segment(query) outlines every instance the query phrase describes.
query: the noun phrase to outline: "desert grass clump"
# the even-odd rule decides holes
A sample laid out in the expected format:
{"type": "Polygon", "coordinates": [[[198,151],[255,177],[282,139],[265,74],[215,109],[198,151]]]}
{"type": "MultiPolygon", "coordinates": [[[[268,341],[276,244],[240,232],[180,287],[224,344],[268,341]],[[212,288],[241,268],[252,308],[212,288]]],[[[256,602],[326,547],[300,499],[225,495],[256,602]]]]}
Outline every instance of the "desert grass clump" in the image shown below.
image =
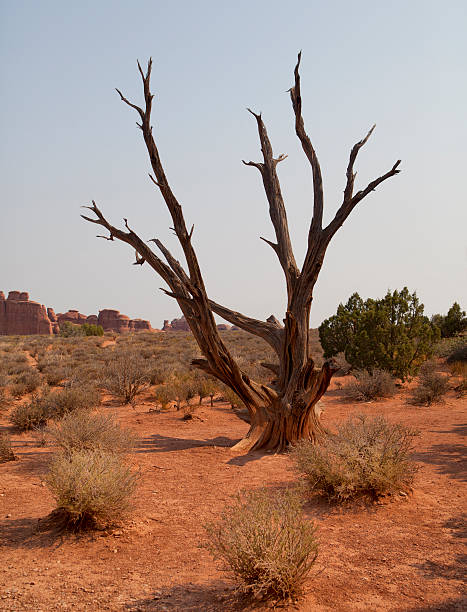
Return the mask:
{"type": "Polygon", "coordinates": [[[120,427],[112,415],[94,414],[85,409],[66,414],[58,423],[47,426],[46,434],[63,453],[70,455],[75,451],[98,450],[109,453],[122,454],[130,452],[137,442],[131,432],[120,427]]]}
{"type": "Polygon", "coordinates": [[[391,424],[382,416],[371,418],[360,416],[350,419],[339,427],[337,433],[328,435],[320,445],[314,445],[307,441],[300,442],[292,449],[291,456],[298,470],[304,477],[311,490],[327,497],[330,501],[343,502],[360,497],[376,499],[384,494],[410,490],[417,468],[410,458],[413,440],[418,432],[401,424],[391,424]]]}
{"type": "Polygon", "coordinates": [[[239,582],[242,590],[255,598],[262,599],[288,600],[297,598],[301,593],[304,582],[317,556],[317,544],[314,525],[304,518],[302,510],[303,501],[298,492],[292,490],[275,492],[259,490],[237,495],[233,504],[224,511],[219,521],[205,526],[208,540],[203,544],[217,559],[221,559],[239,582]]]}
{"type": "Polygon", "coordinates": [[[431,404],[440,402],[449,389],[449,377],[444,375],[437,371],[437,364],[433,361],[427,361],[422,367],[420,371],[419,382],[413,391],[412,396],[412,403],[419,405],[430,406],[431,404]]]}
{"type": "Polygon", "coordinates": [[[371,401],[394,396],[397,390],[394,377],[388,371],[376,369],[370,373],[365,370],[359,370],[354,373],[355,380],[342,388],[342,392],[348,399],[356,401],[371,401]]]}
{"type": "Polygon", "coordinates": [[[6,463],[4,462],[12,461],[16,459],[11,447],[11,441],[8,435],[4,433],[0,433],[0,463],[6,463]]]}
{"type": "Polygon", "coordinates": [[[138,476],[125,462],[120,455],[99,450],[81,450],[70,453],[58,453],[52,458],[45,481],[56,501],[57,507],[55,513],[61,520],[64,527],[71,529],[91,528],[110,524],[119,519],[123,518],[130,508],[130,499],[135,490],[138,476]]]}

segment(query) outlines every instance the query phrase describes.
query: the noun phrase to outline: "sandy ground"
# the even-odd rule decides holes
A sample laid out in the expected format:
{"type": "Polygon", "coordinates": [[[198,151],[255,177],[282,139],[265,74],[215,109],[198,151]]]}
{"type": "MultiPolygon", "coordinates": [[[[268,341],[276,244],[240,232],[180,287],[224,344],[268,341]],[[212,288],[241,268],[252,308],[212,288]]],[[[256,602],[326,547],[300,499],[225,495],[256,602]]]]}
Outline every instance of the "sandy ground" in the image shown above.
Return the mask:
{"type": "MultiPolygon", "coordinates": [[[[133,409],[106,402],[103,411],[116,411],[123,424],[135,431],[140,441],[132,459],[142,475],[131,520],[112,532],[60,536],[48,529],[44,519],[54,507],[53,499],[42,481],[52,449],[40,446],[32,435],[12,433],[13,448],[20,460],[0,465],[0,611],[27,610],[47,612],[62,610],[110,611],[222,611],[251,609],[234,593],[235,583],[198,544],[204,539],[203,523],[216,518],[232,496],[240,489],[262,486],[280,487],[296,479],[287,455],[256,454],[238,457],[228,449],[246,432],[247,425],[232,414],[225,404],[218,402],[213,409],[205,405],[196,413],[203,419],[184,422],[176,411],[160,414],[148,411],[152,404],[148,396],[133,409]]],[[[287,609],[306,611],[436,611],[467,610],[464,582],[466,563],[466,487],[465,436],[467,429],[466,402],[448,394],[445,403],[427,408],[409,406],[405,389],[394,399],[374,403],[354,404],[345,403],[333,383],[325,398],[324,424],[331,427],[351,414],[384,414],[391,420],[415,426],[423,432],[416,441],[415,458],[420,467],[412,497],[394,496],[378,504],[341,509],[313,499],[306,505],[306,512],[319,528],[320,554],[307,583],[305,599],[287,609]]],[[[6,411],[0,415],[1,429],[9,431],[6,411]]],[[[268,609],[267,605],[257,604],[256,610],[268,609]]]]}

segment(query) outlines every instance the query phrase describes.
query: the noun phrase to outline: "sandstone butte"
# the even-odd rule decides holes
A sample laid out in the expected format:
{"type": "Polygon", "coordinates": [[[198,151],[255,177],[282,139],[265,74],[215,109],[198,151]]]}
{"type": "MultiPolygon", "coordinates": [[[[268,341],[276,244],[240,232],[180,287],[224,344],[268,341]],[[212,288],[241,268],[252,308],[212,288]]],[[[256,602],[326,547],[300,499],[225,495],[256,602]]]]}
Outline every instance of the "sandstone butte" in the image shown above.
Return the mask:
{"type": "Polygon", "coordinates": [[[30,335],[37,334],[50,335],[59,333],[60,325],[67,321],[77,324],[89,323],[101,325],[105,331],[111,331],[117,333],[124,333],[134,331],[159,331],[153,330],[149,321],[141,319],[131,319],[117,310],[109,309],[100,310],[99,315],[84,315],[75,310],[69,310],[68,312],[55,314],[54,310],[38,303],[30,300],[28,292],[10,291],[6,300],[4,293],[0,290],[0,335],[30,335]]]}

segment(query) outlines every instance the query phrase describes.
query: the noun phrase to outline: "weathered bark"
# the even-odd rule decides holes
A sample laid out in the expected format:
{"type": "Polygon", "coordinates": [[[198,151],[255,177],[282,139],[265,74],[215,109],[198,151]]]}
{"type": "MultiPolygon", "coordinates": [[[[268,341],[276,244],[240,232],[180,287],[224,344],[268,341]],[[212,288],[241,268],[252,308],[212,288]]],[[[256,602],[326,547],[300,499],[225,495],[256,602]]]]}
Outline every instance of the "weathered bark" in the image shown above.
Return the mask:
{"type": "Polygon", "coordinates": [[[271,144],[261,115],[250,111],[256,120],[263,158],[262,162],[243,162],[259,170],[269,205],[269,213],[277,241],[261,238],[272,247],[284,272],[287,291],[287,307],[283,325],[272,315],[265,321],[253,319],[209,299],[192,241],[194,226],[188,232],[181,207],[168,182],[150,124],[153,96],[150,91],[151,59],[145,74],[138,62],[138,67],[143,83],[145,105],[144,109],[132,103],[118,90],[121,100],[137,111],[142,122],[137,124],[142,131],[154,176],[149,176],[160,191],[172,218],[173,227],[185,256],[187,271],[157,238],[145,242],[125,223],[126,232],[111,225],[93,201],[89,209],[95,214],[94,218],[82,215],[84,219],[102,226],[109,232],[109,236],[99,236],[108,240],[118,239],[132,246],[136,252],[136,264],[148,263],[167,284],[170,290],[162,290],[177,301],[205,358],[195,359],[192,364],[215,377],[234,390],[247,408],[250,418],[250,431],[233,449],[240,451],[266,449],[280,451],[299,440],[306,439],[316,442],[324,433],[315,406],[325,392],[336,369],[330,360],[320,369],[315,368],[309,349],[309,320],[313,292],[329,242],[356,205],[382,182],[398,173],[399,161],[386,173],[373,181],[364,189],[353,195],[355,175],[353,168],[358,152],[368,140],[374,128],[351,149],[343,201],[334,218],[326,228],[322,227],[324,201],[321,171],[315,151],[305,129],[302,113],[299,67],[301,58],[300,53],[294,73],[295,82],[290,92],[295,119],[295,130],[311,166],[313,181],[313,214],[308,236],[308,248],[301,271],[296,263],[289,234],[287,216],[276,167],[287,155],[274,158],[271,144]],[[277,357],[277,363],[264,364],[277,378],[269,385],[258,384],[243,373],[218,334],[213,312],[246,331],[262,338],[272,347],[277,357]],[[164,257],[165,262],[147,245],[153,241],[164,257]]]}

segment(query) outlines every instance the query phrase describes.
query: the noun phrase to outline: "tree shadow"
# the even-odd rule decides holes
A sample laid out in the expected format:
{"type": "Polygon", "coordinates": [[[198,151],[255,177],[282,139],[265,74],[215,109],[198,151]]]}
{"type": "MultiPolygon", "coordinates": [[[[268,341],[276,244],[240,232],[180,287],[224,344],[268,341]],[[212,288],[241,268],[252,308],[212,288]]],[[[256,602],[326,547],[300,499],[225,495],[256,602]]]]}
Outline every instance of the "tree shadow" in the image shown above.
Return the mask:
{"type": "Polygon", "coordinates": [[[432,446],[429,451],[421,452],[416,452],[413,456],[415,460],[429,464],[439,466],[439,472],[461,481],[467,481],[467,450],[465,445],[461,444],[453,444],[445,443],[443,444],[437,444],[432,446]]]}
{"type": "Polygon", "coordinates": [[[425,577],[433,579],[443,578],[449,580],[453,580],[464,581],[466,573],[465,569],[467,566],[467,554],[461,554],[455,556],[453,560],[449,563],[441,563],[428,560],[423,563],[415,564],[413,565],[426,576],[425,577]]]}
{"type": "Polygon", "coordinates": [[[160,611],[206,612],[239,612],[253,610],[261,606],[261,602],[253,602],[240,594],[235,587],[228,583],[220,580],[207,585],[198,585],[190,582],[170,587],[165,587],[155,591],[152,597],[134,601],[123,606],[125,610],[133,612],[160,611]]]}
{"type": "Polygon", "coordinates": [[[458,517],[453,517],[444,523],[443,527],[453,530],[452,536],[458,538],[463,539],[467,539],[467,514],[463,514],[458,517]]]}
{"type": "Polygon", "coordinates": [[[260,452],[262,451],[255,451],[257,452],[252,452],[242,455],[238,455],[233,457],[225,463],[228,465],[234,465],[242,467],[247,464],[253,461],[257,461],[266,456],[270,456],[275,453],[271,451],[260,452]]]}
{"type": "Polygon", "coordinates": [[[51,513],[38,519],[32,518],[6,519],[0,527],[0,547],[6,549],[26,549],[49,548],[59,548],[65,541],[82,542],[86,543],[93,541],[104,534],[108,535],[118,525],[102,528],[73,531],[66,528],[60,513],[53,510],[51,513]]]}
{"type": "Polygon", "coordinates": [[[42,519],[24,518],[9,520],[4,522],[0,529],[0,547],[8,549],[29,549],[55,547],[58,548],[63,542],[63,533],[61,533],[47,522],[47,517],[42,519]]]}
{"type": "Polygon", "coordinates": [[[453,433],[461,436],[465,438],[467,435],[467,424],[456,424],[451,428],[453,429],[439,431],[431,430],[435,433],[453,433]]]}
{"type": "Polygon", "coordinates": [[[215,447],[228,448],[234,445],[240,439],[232,439],[225,436],[218,436],[214,438],[204,440],[188,439],[154,434],[141,440],[136,450],[137,453],[147,453],[154,452],[156,453],[177,451],[195,448],[210,447],[215,447]]]}
{"type": "Polygon", "coordinates": [[[445,602],[441,602],[433,604],[429,604],[425,606],[415,608],[411,608],[410,611],[406,610],[398,609],[398,612],[465,612],[467,608],[467,597],[460,597],[459,599],[451,600],[445,602]]]}

